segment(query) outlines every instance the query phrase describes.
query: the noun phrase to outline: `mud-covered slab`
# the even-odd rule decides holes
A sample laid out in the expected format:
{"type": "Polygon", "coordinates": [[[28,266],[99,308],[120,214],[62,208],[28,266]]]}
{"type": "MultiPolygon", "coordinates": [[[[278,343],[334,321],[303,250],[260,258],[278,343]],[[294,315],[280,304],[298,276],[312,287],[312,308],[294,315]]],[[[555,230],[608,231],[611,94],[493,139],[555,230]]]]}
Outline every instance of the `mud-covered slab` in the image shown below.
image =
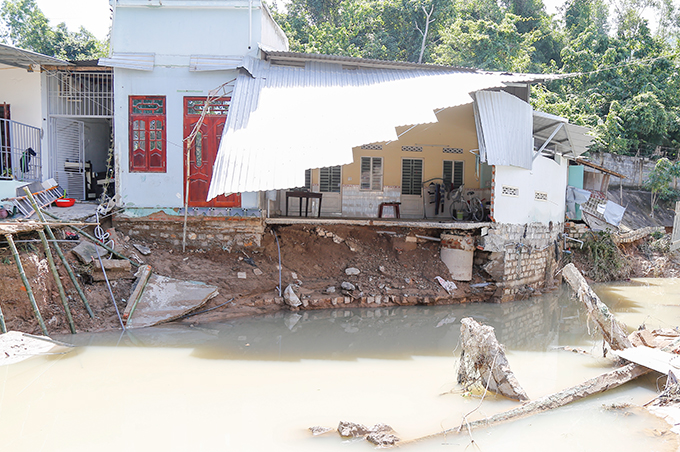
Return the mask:
{"type": "Polygon", "coordinates": [[[138,328],[151,326],[174,320],[199,307],[218,294],[217,287],[194,281],[185,281],[159,275],[152,274],[149,279],[136,306],[132,309],[126,324],[127,328],[138,328]]]}
{"type": "Polygon", "coordinates": [[[35,356],[53,354],[60,354],[69,352],[73,349],[72,345],[53,340],[48,337],[41,337],[15,331],[10,331],[0,335],[0,366],[16,363],[30,358],[35,356]]]}

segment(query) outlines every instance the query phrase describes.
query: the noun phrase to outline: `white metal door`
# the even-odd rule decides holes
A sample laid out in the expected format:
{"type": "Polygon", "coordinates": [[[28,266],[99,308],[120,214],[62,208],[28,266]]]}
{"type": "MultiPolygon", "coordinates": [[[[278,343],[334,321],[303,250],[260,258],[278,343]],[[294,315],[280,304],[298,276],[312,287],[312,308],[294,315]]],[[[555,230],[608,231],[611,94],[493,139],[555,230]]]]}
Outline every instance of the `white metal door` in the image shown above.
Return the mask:
{"type": "Polygon", "coordinates": [[[54,176],[57,182],[66,192],[68,197],[80,200],[86,199],[85,186],[84,136],[84,125],[82,121],[60,118],[51,118],[51,130],[52,168],[54,176]]]}

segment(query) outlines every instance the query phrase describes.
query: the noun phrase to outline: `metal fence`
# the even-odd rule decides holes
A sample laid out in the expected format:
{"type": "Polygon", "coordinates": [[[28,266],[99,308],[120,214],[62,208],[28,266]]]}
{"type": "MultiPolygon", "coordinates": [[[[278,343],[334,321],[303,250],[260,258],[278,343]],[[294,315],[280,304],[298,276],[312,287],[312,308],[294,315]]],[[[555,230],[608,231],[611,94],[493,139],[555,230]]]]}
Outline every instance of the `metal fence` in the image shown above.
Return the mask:
{"type": "Polygon", "coordinates": [[[71,72],[61,71],[52,74],[48,78],[49,88],[48,92],[49,100],[49,115],[54,116],[87,117],[112,117],[113,111],[112,72],[71,72]]]}
{"type": "Polygon", "coordinates": [[[31,182],[42,180],[41,153],[41,129],[7,119],[0,119],[0,180],[14,180],[31,182]]]}

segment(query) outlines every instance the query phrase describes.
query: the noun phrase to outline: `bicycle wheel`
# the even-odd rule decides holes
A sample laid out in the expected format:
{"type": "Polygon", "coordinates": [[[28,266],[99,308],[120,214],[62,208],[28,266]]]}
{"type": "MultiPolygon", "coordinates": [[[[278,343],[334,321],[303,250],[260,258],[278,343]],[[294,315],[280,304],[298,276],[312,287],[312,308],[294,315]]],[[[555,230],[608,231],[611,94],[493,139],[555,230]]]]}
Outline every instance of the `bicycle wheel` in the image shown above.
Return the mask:
{"type": "Polygon", "coordinates": [[[472,221],[479,222],[483,221],[485,217],[485,209],[481,201],[477,198],[470,199],[470,216],[472,221]]]}
{"type": "Polygon", "coordinates": [[[450,210],[451,216],[454,221],[469,221],[471,213],[469,207],[467,203],[463,201],[454,201],[451,205],[450,210]]]}

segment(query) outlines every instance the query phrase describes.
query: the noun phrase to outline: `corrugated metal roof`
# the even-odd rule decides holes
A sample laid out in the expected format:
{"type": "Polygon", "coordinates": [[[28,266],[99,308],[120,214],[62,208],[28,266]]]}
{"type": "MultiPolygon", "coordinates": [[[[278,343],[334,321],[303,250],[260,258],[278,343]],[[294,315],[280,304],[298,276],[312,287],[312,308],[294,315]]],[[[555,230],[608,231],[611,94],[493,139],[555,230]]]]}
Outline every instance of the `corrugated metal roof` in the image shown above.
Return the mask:
{"type": "Polygon", "coordinates": [[[100,58],[98,64],[101,66],[147,71],[153,71],[155,63],[155,53],[132,53],[114,52],[110,58],[100,58]]]}
{"type": "Polygon", "coordinates": [[[532,114],[532,106],[517,97],[502,91],[482,91],[474,94],[475,104],[475,119],[481,160],[491,165],[514,166],[528,169],[532,168],[532,151],[533,147],[532,132],[533,121],[532,114]]]}
{"type": "Polygon", "coordinates": [[[577,157],[586,152],[593,140],[589,128],[572,124],[565,118],[538,111],[534,111],[533,117],[533,136],[544,141],[548,139],[559,125],[560,128],[550,141],[550,145],[556,148],[557,151],[563,154],[570,154],[577,157]]]}
{"type": "Polygon", "coordinates": [[[0,44],[0,63],[10,66],[26,69],[29,69],[31,65],[68,66],[72,64],[60,59],[41,54],[4,44],[0,44]]]}
{"type": "Polygon", "coordinates": [[[393,67],[347,69],[348,57],[308,56],[306,60],[289,52],[272,52],[268,55],[295,55],[299,57],[298,66],[283,66],[260,60],[244,63],[251,73],[237,76],[227,122],[214,168],[209,198],[225,193],[289,188],[304,185],[304,169],[346,164],[353,161],[352,147],[374,142],[397,140],[395,126],[437,122],[434,110],[470,103],[469,93],[509,83],[524,83],[545,79],[551,76],[483,72],[454,68],[425,68],[421,65],[408,69],[393,67]]]}

